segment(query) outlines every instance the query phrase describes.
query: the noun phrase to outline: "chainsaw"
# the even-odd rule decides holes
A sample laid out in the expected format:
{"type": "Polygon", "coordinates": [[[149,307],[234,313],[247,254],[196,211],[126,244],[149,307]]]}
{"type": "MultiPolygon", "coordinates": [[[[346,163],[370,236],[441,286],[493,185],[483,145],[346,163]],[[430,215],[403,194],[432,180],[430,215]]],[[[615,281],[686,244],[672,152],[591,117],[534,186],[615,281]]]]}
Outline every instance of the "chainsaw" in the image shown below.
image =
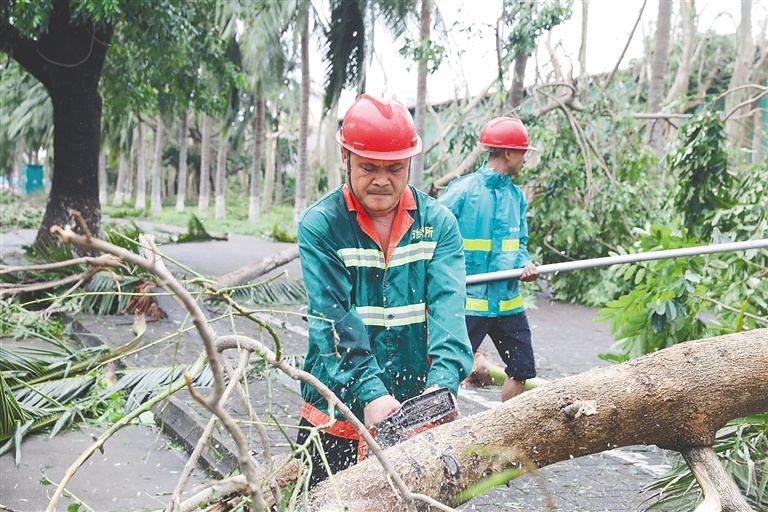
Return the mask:
{"type": "Polygon", "coordinates": [[[381,447],[386,449],[410,438],[417,434],[440,424],[452,421],[458,414],[456,399],[448,388],[442,387],[403,401],[398,409],[381,421],[375,431],[376,440],[381,447]]]}

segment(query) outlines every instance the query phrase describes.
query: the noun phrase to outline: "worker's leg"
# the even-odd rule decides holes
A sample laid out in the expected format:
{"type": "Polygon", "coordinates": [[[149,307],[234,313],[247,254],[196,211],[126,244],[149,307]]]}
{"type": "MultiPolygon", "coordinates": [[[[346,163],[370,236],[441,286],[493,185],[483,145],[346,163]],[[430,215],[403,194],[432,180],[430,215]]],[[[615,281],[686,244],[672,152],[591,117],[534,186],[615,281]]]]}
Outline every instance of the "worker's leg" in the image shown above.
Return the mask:
{"type": "MultiPolygon", "coordinates": [[[[319,432],[319,438],[332,475],[355,464],[358,459],[358,441],[339,437],[325,433],[319,432]]],[[[308,447],[308,451],[311,455],[311,474],[309,484],[309,489],[328,478],[328,471],[315,442],[308,447]]],[[[297,444],[303,444],[309,435],[312,424],[302,417],[297,437],[297,444]]]]}
{"type": "Polygon", "coordinates": [[[498,317],[494,318],[489,333],[501,358],[506,365],[505,372],[507,376],[502,387],[502,401],[506,401],[523,392],[526,380],[536,376],[534,355],[531,342],[531,333],[525,311],[517,314],[498,317]]]}
{"type": "Polygon", "coordinates": [[[524,391],[525,387],[525,380],[521,381],[517,380],[507,377],[503,383],[501,396],[502,402],[506,401],[520,394],[524,391]]]}
{"type": "Polygon", "coordinates": [[[470,341],[472,348],[473,354],[477,352],[484,339],[488,333],[490,325],[488,317],[472,316],[466,315],[465,320],[470,341]]]}

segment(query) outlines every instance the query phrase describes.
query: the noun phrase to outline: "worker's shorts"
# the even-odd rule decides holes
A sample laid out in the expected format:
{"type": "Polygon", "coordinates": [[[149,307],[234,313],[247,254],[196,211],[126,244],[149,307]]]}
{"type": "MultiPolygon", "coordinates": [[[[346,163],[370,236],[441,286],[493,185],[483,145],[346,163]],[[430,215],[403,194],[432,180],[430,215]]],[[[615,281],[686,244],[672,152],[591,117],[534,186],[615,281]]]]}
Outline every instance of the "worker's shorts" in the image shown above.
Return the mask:
{"type": "MultiPolygon", "coordinates": [[[[355,464],[358,459],[358,447],[359,441],[338,437],[321,431],[318,435],[321,442],[322,450],[330,468],[330,473],[334,474],[355,464]]],[[[308,448],[312,466],[309,484],[309,489],[328,478],[328,472],[319,449],[315,443],[311,443],[308,448]]],[[[309,429],[313,426],[306,418],[301,418],[300,425],[297,436],[297,444],[301,445],[308,439],[309,429]]]]}
{"type": "Polygon", "coordinates": [[[527,317],[524,311],[516,314],[494,317],[466,316],[466,324],[473,351],[477,352],[486,335],[490,336],[501,358],[506,365],[505,372],[509,378],[519,381],[523,381],[535,377],[536,373],[534,355],[531,340],[531,334],[527,317]]]}

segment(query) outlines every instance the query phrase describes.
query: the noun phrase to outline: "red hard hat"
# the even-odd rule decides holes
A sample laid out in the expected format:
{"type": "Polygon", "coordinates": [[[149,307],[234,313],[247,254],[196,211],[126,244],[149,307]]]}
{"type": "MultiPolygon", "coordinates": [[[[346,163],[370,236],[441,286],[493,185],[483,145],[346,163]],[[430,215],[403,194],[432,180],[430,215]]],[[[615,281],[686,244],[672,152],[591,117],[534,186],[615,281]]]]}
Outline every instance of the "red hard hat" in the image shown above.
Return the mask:
{"type": "Polygon", "coordinates": [[[522,123],[519,119],[510,117],[497,117],[488,122],[481,132],[479,141],[481,145],[493,148],[518,149],[521,150],[536,150],[536,148],[529,145],[529,141],[527,131],[522,123]]]}
{"type": "Polygon", "coordinates": [[[341,146],[363,157],[381,160],[398,160],[413,157],[422,151],[422,141],[416,132],[413,119],[409,111],[400,103],[395,100],[379,99],[363,93],[347,111],[340,129],[336,135],[336,139],[341,146]]]}

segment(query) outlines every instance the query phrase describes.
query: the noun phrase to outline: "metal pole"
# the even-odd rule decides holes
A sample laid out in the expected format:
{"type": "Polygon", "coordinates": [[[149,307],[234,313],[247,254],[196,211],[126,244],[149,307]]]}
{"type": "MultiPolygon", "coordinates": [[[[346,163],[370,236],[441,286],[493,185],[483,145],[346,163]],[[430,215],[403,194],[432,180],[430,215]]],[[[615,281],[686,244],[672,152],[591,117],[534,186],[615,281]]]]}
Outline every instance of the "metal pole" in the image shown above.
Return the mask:
{"type": "MultiPolygon", "coordinates": [[[[768,239],[759,239],[742,242],[737,242],[659,251],[622,255],[543,265],[538,266],[538,271],[540,275],[564,271],[592,268],[627,263],[707,254],[765,248],[768,247],[768,239]]],[[[473,284],[519,278],[523,269],[519,269],[491,272],[467,276],[465,284],[473,284]]]]}

